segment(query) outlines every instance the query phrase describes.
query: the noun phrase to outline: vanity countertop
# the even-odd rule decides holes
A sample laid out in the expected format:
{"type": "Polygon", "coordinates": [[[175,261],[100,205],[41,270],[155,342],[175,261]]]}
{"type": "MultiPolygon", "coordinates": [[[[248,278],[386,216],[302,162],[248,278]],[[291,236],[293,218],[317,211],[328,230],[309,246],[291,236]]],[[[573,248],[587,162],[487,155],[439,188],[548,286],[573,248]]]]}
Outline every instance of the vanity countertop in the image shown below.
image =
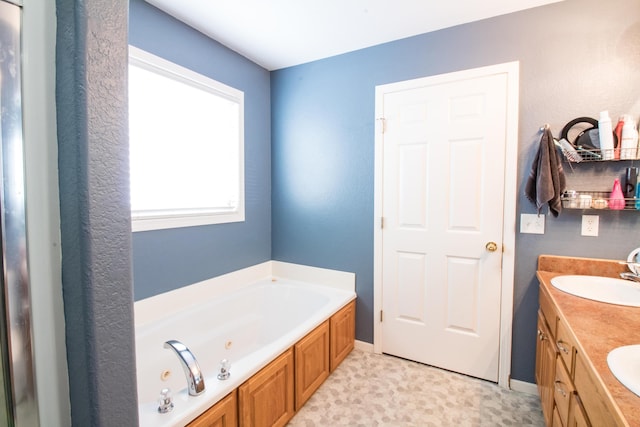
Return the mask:
{"type": "Polygon", "coordinates": [[[640,344],[640,308],[608,304],[590,300],[571,295],[557,289],[550,283],[553,277],[561,275],[593,275],[611,277],[619,277],[619,273],[627,270],[626,266],[614,260],[609,260],[542,255],[538,259],[537,276],[540,282],[540,286],[544,287],[578,340],[578,346],[598,378],[601,385],[608,395],[617,414],[631,426],[640,426],[640,398],[619,382],[611,372],[607,363],[607,356],[610,351],[620,346],[640,344]]]}

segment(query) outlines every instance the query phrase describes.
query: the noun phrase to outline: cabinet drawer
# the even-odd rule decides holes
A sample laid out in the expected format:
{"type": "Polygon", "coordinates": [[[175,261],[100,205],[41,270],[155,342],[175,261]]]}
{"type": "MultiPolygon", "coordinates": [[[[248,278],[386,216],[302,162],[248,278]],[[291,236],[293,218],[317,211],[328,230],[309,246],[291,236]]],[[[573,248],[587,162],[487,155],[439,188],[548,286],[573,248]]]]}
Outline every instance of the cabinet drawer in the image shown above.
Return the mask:
{"type": "Polygon", "coordinates": [[[570,377],[563,365],[562,359],[558,356],[556,359],[556,365],[554,385],[554,400],[563,426],[566,426],[569,418],[569,413],[571,398],[572,393],[573,395],[574,389],[570,377]]]}
{"type": "Polygon", "coordinates": [[[539,289],[539,301],[540,309],[544,316],[552,336],[556,337],[556,330],[557,316],[549,295],[546,292],[542,285],[539,289]]]}
{"type": "Polygon", "coordinates": [[[570,377],[573,378],[574,366],[574,355],[576,346],[572,335],[564,322],[560,319],[557,320],[557,328],[555,337],[556,339],[556,347],[563,360],[570,377]]]}

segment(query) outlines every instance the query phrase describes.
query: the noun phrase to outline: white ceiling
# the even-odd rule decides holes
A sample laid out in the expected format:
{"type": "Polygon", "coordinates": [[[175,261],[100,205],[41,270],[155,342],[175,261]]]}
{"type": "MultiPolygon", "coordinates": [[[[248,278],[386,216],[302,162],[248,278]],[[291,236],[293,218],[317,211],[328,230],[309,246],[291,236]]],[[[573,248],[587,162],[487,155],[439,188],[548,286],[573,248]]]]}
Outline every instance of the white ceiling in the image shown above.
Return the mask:
{"type": "Polygon", "coordinates": [[[269,70],[278,69],[332,56],[387,42],[461,24],[556,2],[560,0],[321,0],[145,0],[148,2],[269,70]]]}

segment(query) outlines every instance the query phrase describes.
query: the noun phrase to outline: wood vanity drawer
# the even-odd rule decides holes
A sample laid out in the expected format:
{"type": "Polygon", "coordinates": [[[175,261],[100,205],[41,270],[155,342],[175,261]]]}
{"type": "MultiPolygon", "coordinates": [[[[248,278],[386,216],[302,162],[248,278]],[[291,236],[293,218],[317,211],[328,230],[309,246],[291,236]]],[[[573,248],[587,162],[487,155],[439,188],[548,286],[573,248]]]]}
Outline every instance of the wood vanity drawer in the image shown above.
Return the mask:
{"type": "Polygon", "coordinates": [[[552,303],[549,295],[548,295],[543,287],[540,287],[539,294],[539,301],[540,309],[544,316],[552,336],[556,337],[556,326],[558,317],[552,303]]]}
{"type": "Polygon", "coordinates": [[[563,365],[562,359],[558,357],[556,360],[556,365],[554,385],[554,400],[563,426],[567,426],[569,415],[570,404],[572,395],[575,391],[569,375],[563,365]]]}
{"type": "Polygon", "coordinates": [[[555,337],[556,339],[556,346],[561,357],[571,378],[573,378],[574,366],[574,355],[576,346],[572,335],[565,323],[560,319],[557,320],[557,328],[555,337]]]}

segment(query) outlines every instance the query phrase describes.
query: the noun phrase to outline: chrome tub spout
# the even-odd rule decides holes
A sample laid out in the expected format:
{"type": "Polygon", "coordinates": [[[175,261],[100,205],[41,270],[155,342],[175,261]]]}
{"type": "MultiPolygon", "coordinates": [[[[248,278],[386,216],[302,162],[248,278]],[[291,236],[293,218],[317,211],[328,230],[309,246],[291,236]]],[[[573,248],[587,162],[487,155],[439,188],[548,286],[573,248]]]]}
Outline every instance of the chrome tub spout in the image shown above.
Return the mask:
{"type": "Polygon", "coordinates": [[[175,340],[169,340],[164,343],[164,348],[173,350],[178,357],[182,365],[188,385],[189,395],[195,396],[201,394],[205,389],[204,377],[203,376],[199,366],[195,357],[187,347],[179,341],[175,340]]]}

